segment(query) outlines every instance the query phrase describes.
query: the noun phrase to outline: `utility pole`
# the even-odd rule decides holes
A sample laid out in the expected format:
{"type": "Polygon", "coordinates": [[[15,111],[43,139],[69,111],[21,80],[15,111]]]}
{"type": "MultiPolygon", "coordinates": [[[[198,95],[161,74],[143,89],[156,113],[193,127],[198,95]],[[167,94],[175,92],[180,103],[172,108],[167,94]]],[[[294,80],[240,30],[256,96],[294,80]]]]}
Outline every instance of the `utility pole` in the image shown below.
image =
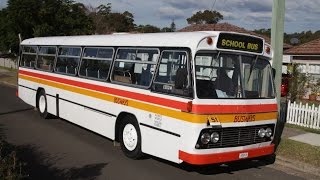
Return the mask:
{"type": "Polygon", "coordinates": [[[282,63],[283,55],[283,49],[284,29],[285,8],[285,0],[273,0],[272,17],[271,39],[271,44],[273,48],[274,52],[272,64],[272,66],[276,71],[275,80],[275,84],[277,95],[278,111],[280,110],[281,86],[282,63]]]}
{"type": "Polygon", "coordinates": [[[281,86],[282,64],[283,54],[283,47],[284,29],[285,7],[285,0],[273,0],[272,17],[271,39],[271,44],[273,48],[274,52],[272,64],[272,67],[276,70],[275,79],[275,84],[277,95],[278,112],[279,112],[276,128],[274,137],[273,142],[275,145],[275,151],[280,143],[282,132],[284,127],[285,121],[284,119],[280,117],[281,94],[280,90],[281,86]]]}

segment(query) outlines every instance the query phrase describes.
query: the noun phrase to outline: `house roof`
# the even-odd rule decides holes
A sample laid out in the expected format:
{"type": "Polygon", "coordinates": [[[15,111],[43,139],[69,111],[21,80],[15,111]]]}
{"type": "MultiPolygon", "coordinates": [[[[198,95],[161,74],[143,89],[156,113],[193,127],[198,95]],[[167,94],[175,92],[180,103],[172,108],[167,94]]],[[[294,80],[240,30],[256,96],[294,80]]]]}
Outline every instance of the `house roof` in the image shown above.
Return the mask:
{"type": "MultiPolygon", "coordinates": [[[[271,44],[271,40],[269,37],[261,35],[251,31],[245,29],[228,23],[220,23],[216,24],[196,24],[188,26],[177,31],[183,32],[198,31],[231,31],[235,32],[248,34],[261,37],[265,39],[265,41],[269,44],[271,44]]],[[[283,49],[288,49],[292,47],[291,45],[287,44],[284,43],[283,47],[285,48],[283,49]]]]}
{"type": "Polygon", "coordinates": [[[320,55],[320,38],[319,38],[303,44],[293,47],[285,51],[284,54],[295,55],[320,55]]]}

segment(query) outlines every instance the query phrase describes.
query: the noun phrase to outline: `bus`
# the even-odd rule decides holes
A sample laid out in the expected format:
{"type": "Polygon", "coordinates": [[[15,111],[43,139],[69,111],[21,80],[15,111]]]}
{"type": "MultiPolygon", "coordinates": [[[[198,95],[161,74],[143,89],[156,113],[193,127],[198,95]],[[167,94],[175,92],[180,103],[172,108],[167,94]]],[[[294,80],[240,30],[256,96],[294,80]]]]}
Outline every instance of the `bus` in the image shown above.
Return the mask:
{"type": "Polygon", "coordinates": [[[94,35],[82,36],[40,37],[22,40],[18,77],[18,97],[36,108],[42,118],[47,118],[51,115],[58,117],[120,143],[121,151],[129,158],[137,159],[146,154],[161,158],[172,162],[199,165],[223,163],[244,159],[273,156],[275,147],[273,141],[278,113],[272,69],[269,62],[272,58],[272,48],[261,37],[232,32],[211,31],[185,32],[163,33],[94,35]]]}

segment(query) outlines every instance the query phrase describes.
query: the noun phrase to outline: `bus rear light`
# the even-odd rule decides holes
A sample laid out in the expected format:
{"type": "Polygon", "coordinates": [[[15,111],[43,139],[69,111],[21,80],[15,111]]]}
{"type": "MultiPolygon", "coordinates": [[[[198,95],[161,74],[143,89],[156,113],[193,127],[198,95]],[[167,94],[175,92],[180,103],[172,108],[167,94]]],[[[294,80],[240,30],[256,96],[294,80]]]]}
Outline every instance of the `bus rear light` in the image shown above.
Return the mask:
{"type": "Polygon", "coordinates": [[[19,97],[18,88],[16,91],[16,97],[19,97]]]}
{"type": "Polygon", "coordinates": [[[265,49],[265,52],[268,54],[270,54],[271,50],[269,46],[268,45],[265,49]]]}
{"type": "Polygon", "coordinates": [[[213,43],[213,41],[211,37],[207,37],[207,43],[208,45],[212,45],[213,43]]]}

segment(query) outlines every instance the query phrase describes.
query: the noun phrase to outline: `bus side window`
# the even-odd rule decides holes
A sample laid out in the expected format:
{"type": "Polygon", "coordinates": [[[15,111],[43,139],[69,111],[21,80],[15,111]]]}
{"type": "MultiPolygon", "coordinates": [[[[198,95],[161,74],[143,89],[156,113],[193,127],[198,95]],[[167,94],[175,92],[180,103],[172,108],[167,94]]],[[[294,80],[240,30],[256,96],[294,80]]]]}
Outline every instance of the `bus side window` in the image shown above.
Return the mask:
{"type": "Polygon", "coordinates": [[[23,67],[34,68],[35,66],[35,61],[36,63],[38,49],[37,46],[23,46],[22,51],[22,57],[20,62],[20,66],[23,67]]]}
{"type": "Polygon", "coordinates": [[[60,47],[55,69],[56,72],[73,75],[76,75],[78,64],[80,60],[81,48],[79,47],[60,47]]]}
{"type": "Polygon", "coordinates": [[[175,94],[185,96],[189,96],[190,94],[188,91],[188,77],[189,79],[188,72],[188,57],[186,52],[184,51],[163,51],[161,58],[161,59],[153,87],[154,90],[157,91],[171,94],[175,94]]]}
{"type": "Polygon", "coordinates": [[[145,88],[150,86],[152,77],[153,77],[157,60],[159,55],[159,49],[143,48],[119,48],[117,53],[111,78],[114,81],[145,87],[145,88]]]}
{"type": "Polygon", "coordinates": [[[39,49],[39,53],[38,58],[36,63],[36,67],[37,69],[41,69],[47,71],[53,71],[53,67],[55,59],[56,53],[56,47],[49,47],[41,46],[39,49]]]}
{"type": "Polygon", "coordinates": [[[93,48],[89,47],[84,49],[83,57],[81,63],[80,67],[79,74],[82,77],[92,78],[97,79],[106,80],[107,78],[111,63],[114,51],[113,48],[93,48]]]}

